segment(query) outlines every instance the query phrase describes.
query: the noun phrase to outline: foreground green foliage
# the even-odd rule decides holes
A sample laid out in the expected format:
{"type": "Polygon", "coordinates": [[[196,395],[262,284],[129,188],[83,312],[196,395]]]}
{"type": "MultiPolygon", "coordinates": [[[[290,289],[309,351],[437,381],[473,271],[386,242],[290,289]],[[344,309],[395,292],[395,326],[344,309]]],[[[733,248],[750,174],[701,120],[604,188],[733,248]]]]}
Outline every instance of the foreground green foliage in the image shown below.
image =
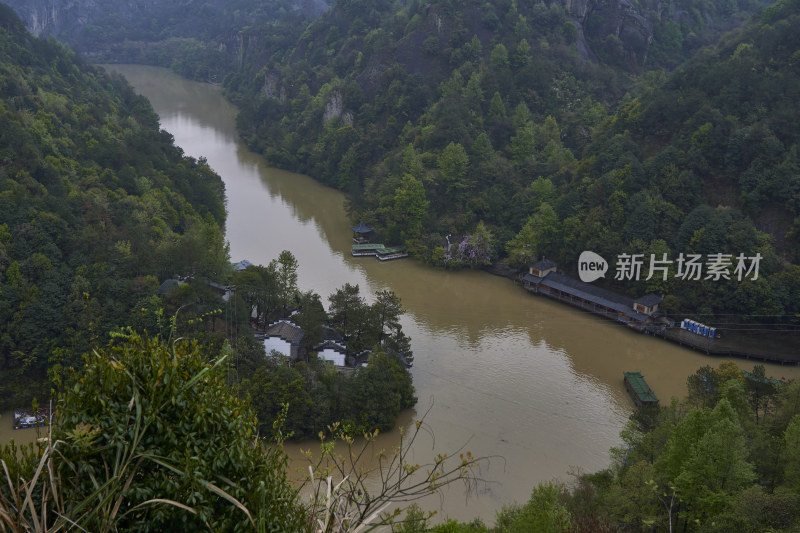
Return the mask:
{"type": "MultiPolygon", "coordinates": [[[[54,428],[45,453],[49,460],[42,464],[41,484],[34,492],[35,508],[14,499],[4,483],[0,493],[11,506],[1,507],[2,513],[10,509],[30,523],[40,511],[39,521],[57,524],[58,514],[87,531],[300,531],[305,517],[285,476],[286,459],[280,447],[267,447],[257,438],[255,416],[248,406],[234,397],[224,381],[221,370],[224,357],[213,359],[195,343],[184,341],[167,344],[155,338],[144,338],[135,334],[119,334],[110,345],[87,356],[84,369],[69,382],[58,398],[54,428]]],[[[3,453],[3,460],[21,467],[15,473],[31,480],[31,460],[38,461],[37,453],[26,455],[18,463],[11,448],[3,453]]]]}
{"type": "Polygon", "coordinates": [[[393,429],[401,411],[413,407],[416,402],[411,374],[396,356],[388,354],[379,348],[370,357],[366,366],[357,368],[351,373],[338,372],[331,364],[313,357],[307,362],[298,362],[292,366],[280,355],[270,358],[266,365],[259,366],[252,375],[241,383],[242,392],[249,395],[258,414],[261,434],[273,435],[274,429],[271,423],[288,404],[284,428],[287,438],[303,439],[326,432],[333,421],[342,421],[349,432],[359,434],[365,431],[393,429]]]}
{"type": "MultiPolygon", "coordinates": [[[[144,324],[142,308],[153,318],[162,305],[157,297],[160,281],[180,275],[222,280],[230,267],[224,237],[224,185],[204,161],[185,157],[167,132],[159,131],[157,118],[148,103],[120,78],[111,79],[98,70],[84,64],[59,44],[31,37],[10,9],[0,4],[0,409],[27,404],[31,396],[48,397],[48,371],[55,376],[65,367],[81,365],[81,355],[114,328],[124,324],[144,324]]],[[[172,303],[220,301],[200,286],[184,294],[189,299],[172,303]]],[[[191,312],[205,312],[202,305],[191,312]]]]}

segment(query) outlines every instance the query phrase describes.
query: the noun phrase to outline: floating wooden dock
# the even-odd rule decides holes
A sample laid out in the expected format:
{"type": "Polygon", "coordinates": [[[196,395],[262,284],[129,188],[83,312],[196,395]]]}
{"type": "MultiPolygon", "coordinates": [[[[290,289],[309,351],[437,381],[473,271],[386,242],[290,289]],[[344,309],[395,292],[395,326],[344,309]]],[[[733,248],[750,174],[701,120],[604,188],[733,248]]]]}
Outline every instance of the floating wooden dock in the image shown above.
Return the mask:
{"type": "Polygon", "coordinates": [[[379,260],[384,261],[408,257],[408,255],[402,247],[387,247],[382,244],[372,243],[366,243],[364,244],[354,244],[351,249],[351,255],[356,257],[369,256],[377,257],[379,260]]]}
{"type": "Polygon", "coordinates": [[[659,401],[655,394],[646,382],[640,372],[623,372],[624,378],[625,388],[631,396],[636,406],[640,408],[646,406],[657,406],[659,401]]]}

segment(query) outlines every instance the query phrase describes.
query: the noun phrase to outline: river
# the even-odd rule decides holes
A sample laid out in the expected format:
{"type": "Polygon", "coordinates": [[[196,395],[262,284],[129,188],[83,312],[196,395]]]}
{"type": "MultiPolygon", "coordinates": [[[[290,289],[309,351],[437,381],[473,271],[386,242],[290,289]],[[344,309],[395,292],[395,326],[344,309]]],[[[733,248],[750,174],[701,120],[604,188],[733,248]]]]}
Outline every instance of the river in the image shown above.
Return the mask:
{"type": "MultiPolygon", "coordinates": [[[[623,370],[640,370],[664,404],[672,396],[684,396],[686,377],[705,364],[718,365],[720,361],[632,331],[621,326],[527,293],[512,281],[480,272],[451,272],[425,267],[410,259],[382,263],[373,258],[354,258],[349,254],[352,236],[342,194],[318,184],[309,177],[271,168],[239,141],[235,129],[236,108],[223,99],[219,87],[187,81],[164,69],[141,66],[112,66],[153,103],[162,123],[188,155],[205,157],[226,183],[228,213],[227,232],[233,262],[245,259],[265,265],[286,248],[299,260],[299,286],[317,291],[327,305],[327,296],[346,283],[359,284],[365,296],[388,287],[401,298],[406,311],[402,327],[411,338],[414,355],[413,377],[419,399],[416,412],[406,413],[400,423],[411,428],[413,418],[429,410],[426,419],[435,436],[435,443],[426,437],[413,448],[413,459],[419,463],[436,452],[451,452],[463,446],[477,456],[498,455],[481,474],[491,481],[468,499],[459,487],[446,490],[443,497],[424,500],[425,509],[439,509],[439,516],[466,520],[479,517],[490,523],[502,505],[526,501],[535,483],[558,478],[569,482],[569,471],[594,471],[609,466],[609,448],[620,443],[618,434],[634,407],[621,382],[623,370]]],[[[800,377],[800,368],[767,365],[768,376],[800,377]]],[[[289,456],[298,464],[299,449],[309,445],[288,445],[289,456]]],[[[739,366],[748,370],[753,367],[744,360],[739,366]]],[[[396,432],[385,437],[396,441],[396,432]]]]}

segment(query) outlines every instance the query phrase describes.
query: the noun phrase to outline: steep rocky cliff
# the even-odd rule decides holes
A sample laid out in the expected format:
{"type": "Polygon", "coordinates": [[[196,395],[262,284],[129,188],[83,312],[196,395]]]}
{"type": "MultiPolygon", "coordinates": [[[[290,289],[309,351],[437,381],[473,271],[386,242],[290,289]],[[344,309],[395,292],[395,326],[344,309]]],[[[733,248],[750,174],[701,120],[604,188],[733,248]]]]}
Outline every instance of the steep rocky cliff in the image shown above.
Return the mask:
{"type": "Polygon", "coordinates": [[[90,46],[101,37],[114,41],[126,39],[149,41],[157,41],[172,37],[196,37],[199,33],[208,38],[219,37],[213,30],[231,26],[239,28],[262,21],[275,19],[287,12],[298,13],[310,18],[315,18],[329,8],[327,0],[274,0],[266,2],[247,0],[116,0],[101,2],[94,0],[6,0],[7,4],[15,10],[33,34],[39,36],[53,36],[78,48],[90,46]]]}

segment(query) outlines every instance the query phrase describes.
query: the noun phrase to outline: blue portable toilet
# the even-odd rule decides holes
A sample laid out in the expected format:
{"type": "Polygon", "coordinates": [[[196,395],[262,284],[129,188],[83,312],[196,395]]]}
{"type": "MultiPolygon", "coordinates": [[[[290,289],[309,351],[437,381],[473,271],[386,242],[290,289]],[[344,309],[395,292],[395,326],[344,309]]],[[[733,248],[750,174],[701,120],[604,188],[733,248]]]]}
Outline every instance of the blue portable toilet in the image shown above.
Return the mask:
{"type": "Polygon", "coordinates": [[[716,328],[712,328],[714,327],[710,328],[709,337],[714,338],[715,338],[716,328]]]}

